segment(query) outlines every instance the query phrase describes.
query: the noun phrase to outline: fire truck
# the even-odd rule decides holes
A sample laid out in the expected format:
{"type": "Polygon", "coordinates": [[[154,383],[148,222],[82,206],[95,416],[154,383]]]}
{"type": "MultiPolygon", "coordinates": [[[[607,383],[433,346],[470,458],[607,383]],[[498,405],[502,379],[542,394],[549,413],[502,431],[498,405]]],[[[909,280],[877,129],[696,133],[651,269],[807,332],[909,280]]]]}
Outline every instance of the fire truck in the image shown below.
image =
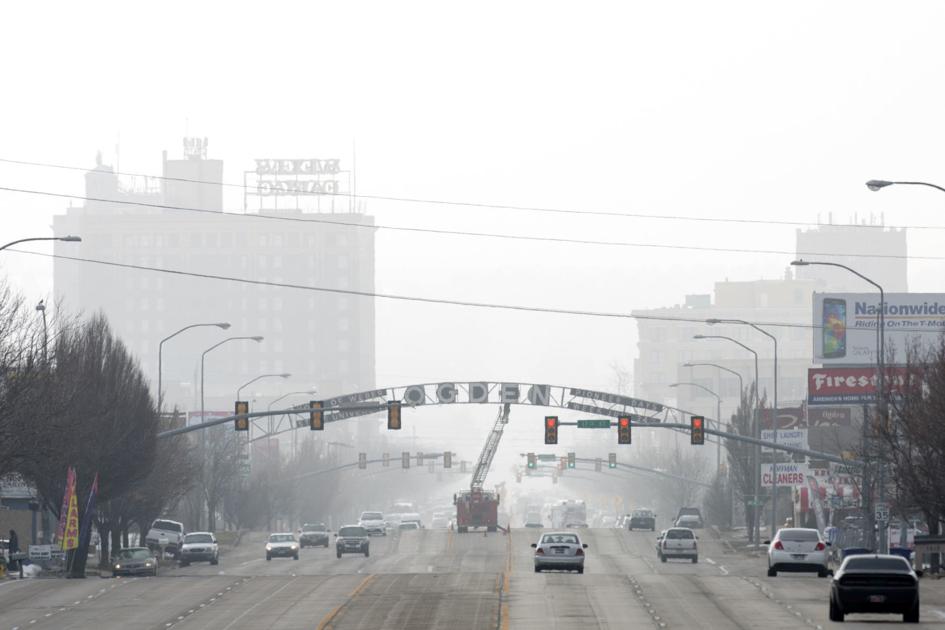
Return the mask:
{"type": "Polygon", "coordinates": [[[473,474],[469,490],[454,494],[454,503],[456,507],[456,525],[458,533],[466,533],[471,528],[485,528],[489,532],[496,532],[498,525],[498,514],[499,496],[497,492],[484,490],[483,486],[509,417],[510,405],[506,403],[500,410],[494,427],[481,453],[473,474]]]}

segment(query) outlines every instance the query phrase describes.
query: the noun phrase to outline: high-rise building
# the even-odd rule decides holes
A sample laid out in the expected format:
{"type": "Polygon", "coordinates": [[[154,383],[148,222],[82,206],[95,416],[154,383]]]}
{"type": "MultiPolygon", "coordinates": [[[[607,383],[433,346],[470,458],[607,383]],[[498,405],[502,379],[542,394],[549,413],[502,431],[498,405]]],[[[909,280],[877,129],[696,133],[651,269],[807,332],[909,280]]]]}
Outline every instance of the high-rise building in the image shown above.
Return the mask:
{"type": "MultiPolygon", "coordinates": [[[[257,160],[256,188],[245,189],[268,200],[281,199],[281,206],[261,204],[234,214],[224,211],[224,162],[206,158],[206,141],[187,140],[184,159],[163,159],[162,178],[127,179],[100,161],[86,176],[87,197],[93,198],[54,217],[55,235],[78,234],[83,242],[55,252],[102,262],[98,263],[56,259],[54,269],[55,295],[69,312],[104,313],[119,336],[136,355],[156,391],[158,379],[158,351],[161,340],[192,323],[230,322],[229,331],[207,326],[190,330],[166,343],[163,353],[164,408],[199,409],[199,365],[202,352],[228,336],[264,336],[263,342],[233,341],[206,355],[206,409],[230,410],[238,387],[262,374],[292,373],[291,379],[267,379],[245,389],[242,398],[251,400],[257,391],[266,395],[256,406],[288,391],[318,389],[318,398],[374,387],[375,374],[375,314],[373,298],[331,291],[352,290],[370,293],[374,291],[374,218],[358,210],[336,181],[324,200],[310,201],[326,188],[323,181],[313,191],[304,186],[309,165],[323,160],[257,160]],[[295,186],[275,186],[261,165],[267,163],[296,164],[295,186]],[[154,267],[168,272],[108,266],[105,262],[154,267]],[[204,277],[174,275],[175,271],[194,273],[204,277]]],[[[323,178],[338,175],[338,160],[329,160],[332,166],[323,178]]],[[[304,401],[302,397],[284,402],[287,406],[304,401]]]]}

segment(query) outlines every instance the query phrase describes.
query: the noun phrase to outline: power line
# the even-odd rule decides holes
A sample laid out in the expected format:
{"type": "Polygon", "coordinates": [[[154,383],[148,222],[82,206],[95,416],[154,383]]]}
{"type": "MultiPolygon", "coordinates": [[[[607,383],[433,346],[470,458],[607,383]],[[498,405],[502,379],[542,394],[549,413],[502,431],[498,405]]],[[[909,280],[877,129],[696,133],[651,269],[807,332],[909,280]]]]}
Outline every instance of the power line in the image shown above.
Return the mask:
{"type": "Polygon", "coordinates": [[[805,251],[799,252],[787,250],[735,248],[620,241],[606,241],[557,237],[547,237],[402,226],[383,225],[334,220],[212,210],[140,201],[119,200],[39,190],[0,186],[2,191],[70,199],[205,214],[215,216],[237,217],[250,219],[331,225],[363,229],[395,231],[476,238],[481,238],[595,246],[656,249],[682,251],[695,251],[717,253],[753,254],[805,257],[803,256],[938,261],[945,260],[945,256],[917,256],[886,254],[867,254],[805,251]]]}
{"type": "MultiPolygon", "coordinates": [[[[825,225],[818,222],[798,221],[783,219],[749,219],[733,217],[705,217],[685,215],[622,212],[606,210],[585,210],[574,208],[553,208],[549,207],[477,202],[359,193],[340,193],[300,191],[299,195],[321,197],[334,197],[431,205],[554,214],[594,216],[617,218],[642,219],[715,223],[729,223],[753,225],[774,225],[798,227],[814,227],[825,225]]],[[[139,177],[203,185],[212,185],[247,190],[247,185],[231,182],[216,182],[204,180],[113,170],[111,174],[132,177],[139,177]]],[[[830,223],[828,227],[873,229],[945,230],[945,225],[865,225],[853,223],[830,223]]],[[[86,167],[45,162],[0,158],[0,162],[28,166],[87,172],[91,171],[86,167]]]]}
{"type": "MultiPolygon", "coordinates": [[[[10,248],[5,251],[119,268],[243,284],[366,297],[400,301],[484,309],[580,316],[616,319],[627,319],[706,324],[705,318],[674,317],[628,313],[520,305],[472,301],[345,289],[243,278],[222,275],[156,267],[58,254],[53,254],[10,248]]],[[[756,321],[751,323],[759,326],[818,330],[824,327],[811,324],[799,324],[787,322],[756,321]]],[[[919,329],[899,328],[897,330],[909,332],[940,334],[940,331],[931,331],[919,329]]]]}

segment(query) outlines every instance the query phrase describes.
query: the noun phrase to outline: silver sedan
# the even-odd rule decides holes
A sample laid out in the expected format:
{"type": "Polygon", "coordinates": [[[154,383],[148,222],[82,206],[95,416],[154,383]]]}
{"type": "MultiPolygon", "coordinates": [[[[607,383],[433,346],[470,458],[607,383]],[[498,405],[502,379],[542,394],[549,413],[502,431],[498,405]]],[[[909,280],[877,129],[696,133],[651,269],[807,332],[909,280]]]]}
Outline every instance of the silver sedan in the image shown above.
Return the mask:
{"type": "Polygon", "coordinates": [[[542,535],[539,541],[530,546],[535,549],[534,562],[534,569],[536,573],[549,569],[556,570],[573,570],[583,574],[584,568],[585,554],[584,550],[588,548],[588,544],[583,544],[577,534],[573,532],[549,532],[542,535]]]}

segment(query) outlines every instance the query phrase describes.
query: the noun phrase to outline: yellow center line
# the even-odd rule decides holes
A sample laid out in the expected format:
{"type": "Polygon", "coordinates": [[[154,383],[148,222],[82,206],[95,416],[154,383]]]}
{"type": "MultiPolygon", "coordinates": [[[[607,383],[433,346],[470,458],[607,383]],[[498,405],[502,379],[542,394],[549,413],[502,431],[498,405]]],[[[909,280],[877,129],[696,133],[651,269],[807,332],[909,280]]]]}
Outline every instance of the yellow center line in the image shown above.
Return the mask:
{"type": "Polygon", "coordinates": [[[321,620],[317,627],[317,630],[327,630],[333,626],[331,625],[338,616],[377,576],[372,574],[365,577],[349,595],[346,601],[333,609],[321,620]]]}

